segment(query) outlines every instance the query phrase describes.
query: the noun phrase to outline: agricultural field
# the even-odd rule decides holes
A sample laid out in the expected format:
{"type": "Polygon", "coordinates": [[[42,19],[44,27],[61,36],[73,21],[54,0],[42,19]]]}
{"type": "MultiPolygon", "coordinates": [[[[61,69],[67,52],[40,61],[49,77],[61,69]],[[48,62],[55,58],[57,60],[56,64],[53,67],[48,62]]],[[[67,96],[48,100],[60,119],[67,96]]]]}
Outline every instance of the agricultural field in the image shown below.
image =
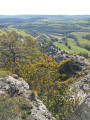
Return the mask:
{"type": "Polygon", "coordinates": [[[82,47],[84,47],[84,45],[89,45],[90,47],[90,40],[84,39],[83,37],[87,35],[90,35],[90,32],[75,32],[71,33],[71,34],[76,36],[77,37],[79,42],[82,47]]]}
{"type": "Polygon", "coordinates": [[[50,42],[54,43],[52,44],[54,45],[62,50],[67,50],[73,53],[74,53],[86,56],[85,55],[87,54],[87,57],[90,57],[90,39],[86,39],[87,35],[90,35],[90,16],[53,16],[55,15],[47,16],[42,15],[40,16],[30,16],[30,19],[28,15],[28,19],[27,20],[27,16],[21,19],[20,18],[20,17],[9,19],[11,18],[5,19],[0,19],[0,24],[6,27],[2,29],[0,29],[0,35],[5,34],[5,32],[9,31],[13,31],[14,30],[18,33],[23,36],[31,36],[36,39],[37,39],[39,43],[42,46],[49,43],[50,42]]]}
{"type": "Polygon", "coordinates": [[[66,45],[62,43],[54,42],[54,45],[62,50],[66,50],[71,52],[72,53],[81,54],[79,53],[84,53],[88,54],[89,58],[90,56],[90,51],[87,50],[87,49],[77,46],[74,40],[74,39],[69,38],[68,41],[68,45],[72,48],[69,49],[67,45],[66,47],[66,45]]]}

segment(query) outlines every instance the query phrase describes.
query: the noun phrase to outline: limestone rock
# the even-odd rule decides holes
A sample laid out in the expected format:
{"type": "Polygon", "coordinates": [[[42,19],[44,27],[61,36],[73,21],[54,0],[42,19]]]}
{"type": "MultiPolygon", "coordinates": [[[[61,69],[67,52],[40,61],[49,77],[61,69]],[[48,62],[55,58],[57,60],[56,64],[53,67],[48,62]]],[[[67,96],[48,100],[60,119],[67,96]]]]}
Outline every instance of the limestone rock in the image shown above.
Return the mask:
{"type": "MultiPolygon", "coordinates": [[[[7,96],[5,95],[11,95],[11,97],[14,97],[12,98],[19,96],[21,96],[25,98],[23,99],[27,98],[26,99],[32,106],[31,112],[30,115],[29,114],[27,120],[55,120],[55,119],[52,115],[47,109],[45,105],[39,100],[37,99],[35,95],[34,96],[31,100],[31,94],[32,96],[33,92],[29,90],[29,86],[24,80],[19,78],[18,79],[16,78],[11,77],[13,76],[9,76],[5,78],[0,78],[0,94],[7,96]]],[[[22,120],[21,117],[20,120],[22,120]]]]}
{"type": "Polygon", "coordinates": [[[90,120],[90,73],[89,71],[88,75],[87,75],[79,81],[77,82],[71,86],[71,89],[75,88],[74,94],[73,98],[77,98],[75,97],[79,98],[79,103],[77,107],[74,112],[69,113],[68,118],[68,119],[73,120],[90,120]]]}

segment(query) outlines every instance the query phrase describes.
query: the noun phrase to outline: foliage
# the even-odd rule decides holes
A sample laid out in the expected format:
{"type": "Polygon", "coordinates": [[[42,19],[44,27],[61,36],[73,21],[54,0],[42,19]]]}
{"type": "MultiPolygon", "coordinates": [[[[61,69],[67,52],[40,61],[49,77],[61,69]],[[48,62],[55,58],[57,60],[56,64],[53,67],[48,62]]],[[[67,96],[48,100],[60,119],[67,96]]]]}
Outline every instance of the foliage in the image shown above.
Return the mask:
{"type": "MultiPolygon", "coordinates": [[[[62,119],[66,119],[65,117],[70,107],[73,103],[70,95],[71,93],[69,95],[68,84],[66,84],[70,82],[66,82],[63,80],[67,80],[67,75],[63,74],[64,73],[60,74],[58,71],[58,68],[64,64],[70,62],[71,60],[69,59],[63,60],[59,63],[58,63],[52,58],[43,53],[41,54],[37,45],[37,41],[33,39],[33,38],[29,36],[24,38],[23,42],[22,40],[21,42],[21,37],[14,31],[1,36],[0,44],[2,49],[1,50],[1,59],[3,62],[3,63],[5,67],[6,65],[5,70],[13,71],[11,72],[19,75],[19,76],[23,78],[27,81],[29,85],[31,90],[33,90],[37,92],[40,99],[46,104],[47,108],[51,111],[54,116],[58,115],[59,119],[64,120],[62,119]]],[[[48,47],[54,43],[50,42],[49,43],[48,47]]]]}
{"type": "Polygon", "coordinates": [[[46,104],[47,108],[51,111],[54,116],[58,115],[58,116],[61,120],[65,119],[65,117],[69,109],[71,104],[72,104],[72,99],[70,99],[69,91],[68,88],[68,84],[66,84],[62,81],[62,77],[64,80],[64,76],[66,80],[66,76],[63,74],[58,73],[58,68],[65,63],[71,61],[70,59],[67,59],[60,62],[59,64],[50,57],[43,53],[42,56],[38,62],[34,60],[29,61],[29,63],[27,64],[20,64],[19,62],[15,62],[15,66],[13,65],[13,61],[12,63],[7,65],[6,68],[7,69],[8,69],[19,75],[19,76],[24,78],[29,84],[31,89],[37,92],[40,99],[46,104]]]}
{"type": "Polygon", "coordinates": [[[90,35],[85,35],[87,36],[82,36],[83,40],[84,39],[90,40],[90,35]]]}
{"type": "Polygon", "coordinates": [[[18,39],[20,39],[19,35],[15,32],[14,31],[10,33],[9,32],[6,36],[5,34],[1,36],[0,37],[0,51],[1,51],[0,55],[1,61],[4,61],[5,66],[8,62],[9,61],[10,62],[11,61],[15,62],[17,57],[21,56],[19,55],[20,53],[20,40],[18,39]]]}
{"type": "Polygon", "coordinates": [[[3,67],[12,61],[13,61],[14,64],[16,62],[14,61],[24,62],[28,61],[29,56],[31,56],[35,59],[36,57],[37,59],[39,55],[39,51],[36,45],[36,41],[34,40],[33,39],[33,38],[29,36],[25,37],[23,41],[21,40],[21,36],[17,33],[15,31],[11,31],[13,32],[10,32],[1,36],[0,37],[0,56],[1,66],[3,66],[3,67]]]}

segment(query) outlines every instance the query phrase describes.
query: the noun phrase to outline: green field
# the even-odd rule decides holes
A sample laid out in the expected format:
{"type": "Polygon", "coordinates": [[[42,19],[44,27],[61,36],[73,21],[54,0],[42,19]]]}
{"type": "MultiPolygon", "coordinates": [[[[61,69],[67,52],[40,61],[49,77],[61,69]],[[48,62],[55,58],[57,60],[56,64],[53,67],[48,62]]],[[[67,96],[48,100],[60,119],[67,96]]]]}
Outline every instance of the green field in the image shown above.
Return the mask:
{"type": "Polygon", "coordinates": [[[85,44],[90,45],[90,41],[86,39],[84,39],[81,37],[88,35],[90,35],[90,32],[72,32],[74,33],[69,33],[76,36],[77,37],[80,44],[80,45],[84,46],[85,44]]]}
{"type": "Polygon", "coordinates": [[[66,50],[71,52],[72,53],[80,54],[81,53],[88,53],[89,58],[90,56],[90,51],[87,50],[76,45],[75,41],[73,40],[75,39],[68,38],[68,45],[71,46],[71,49],[70,49],[64,44],[56,42],[54,42],[54,45],[62,50],[66,50]]]}
{"type": "Polygon", "coordinates": [[[51,41],[53,44],[54,45],[62,50],[67,50],[73,53],[80,54],[88,54],[88,57],[90,57],[90,40],[83,38],[87,35],[90,35],[90,16],[43,16],[35,17],[34,15],[34,18],[26,19],[10,19],[0,20],[1,23],[0,24],[7,26],[8,27],[1,28],[0,31],[0,35],[4,34],[9,31],[11,32],[11,31],[15,30],[16,32],[24,37],[27,36],[31,36],[36,39],[38,40],[38,41],[41,45],[42,46],[49,43],[51,41]],[[67,36],[69,35],[73,35],[77,40],[77,41],[74,41],[76,40],[67,36]],[[63,41],[63,43],[57,42],[60,41],[58,40],[63,41]],[[67,46],[65,45],[66,43],[68,44],[67,46]],[[78,42],[78,45],[77,43],[78,42]]]}

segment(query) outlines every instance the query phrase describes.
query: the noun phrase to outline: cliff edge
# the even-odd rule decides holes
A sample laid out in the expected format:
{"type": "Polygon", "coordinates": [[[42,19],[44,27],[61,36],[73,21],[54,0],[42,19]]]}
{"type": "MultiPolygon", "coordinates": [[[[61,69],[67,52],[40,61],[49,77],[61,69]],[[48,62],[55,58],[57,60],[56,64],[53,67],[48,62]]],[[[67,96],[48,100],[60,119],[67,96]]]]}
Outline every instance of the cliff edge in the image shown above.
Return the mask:
{"type": "Polygon", "coordinates": [[[15,119],[22,120],[55,120],[55,119],[52,115],[47,109],[45,105],[39,100],[37,98],[34,92],[33,92],[29,90],[29,86],[23,79],[19,78],[15,75],[15,78],[11,76],[8,76],[4,78],[0,78],[0,120],[15,120],[13,119],[17,120],[15,119]]]}

